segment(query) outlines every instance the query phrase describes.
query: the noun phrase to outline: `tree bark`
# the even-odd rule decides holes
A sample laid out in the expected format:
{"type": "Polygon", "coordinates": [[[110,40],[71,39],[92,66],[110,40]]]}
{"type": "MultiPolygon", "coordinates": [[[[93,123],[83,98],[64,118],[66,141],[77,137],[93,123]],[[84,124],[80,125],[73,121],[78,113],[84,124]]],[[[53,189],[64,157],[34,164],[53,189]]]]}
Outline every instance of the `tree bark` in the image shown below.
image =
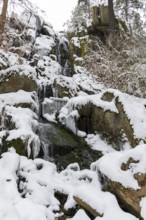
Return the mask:
{"type": "Polygon", "coordinates": [[[0,46],[2,44],[3,38],[3,34],[5,26],[6,20],[7,11],[8,5],[8,0],[3,0],[3,3],[2,12],[0,16],[0,46]]]}
{"type": "Polygon", "coordinates": [[[116,29],[116,21],[115,17],[113,4],[113,0],[108,0],[109,14],[109,22],[110,30],[113,31],[116,29]]]}
{"type": "Polygon", "coordinates": [[[125,16],[127,22],[128,20],[128,0],[125,0],[125,16]]]}
{"type": "Polygon", "coordinates": [[[116,20],[114,11],[113,0],[108,0],[109,14],[109,38],[108,36],[109,45],[113,46],[111,48],[111,49],[116,47],[116,39],[118,31],[118,26],[116,20]]]}

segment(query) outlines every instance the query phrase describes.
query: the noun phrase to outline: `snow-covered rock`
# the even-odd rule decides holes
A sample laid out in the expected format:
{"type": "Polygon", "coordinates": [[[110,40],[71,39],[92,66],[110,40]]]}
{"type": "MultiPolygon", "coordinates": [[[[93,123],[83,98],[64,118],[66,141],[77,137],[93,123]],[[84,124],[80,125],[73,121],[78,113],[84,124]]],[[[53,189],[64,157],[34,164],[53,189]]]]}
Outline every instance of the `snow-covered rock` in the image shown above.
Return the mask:
{"type": "Polygon", "coordinates": [[[80,96],[72,98],[68,102],[60,111],[59,119],[61,123],[66,125],[69,129],[73,131],[73,133],[77,134],[79,130],[83,131],[87,133],[93,133],[98,132],[102,134],[105,134],[110,136],[112,140],[116,139],[116,147],[118,150],[118,141],[122,140],[123,134],[125,134],[129,141],[132,147],[136,146],[139,143],[146,140],[145,126],[146,124],[145,119],[146,111],[145,107],[146,103],[146,100],[134,97],[120,92],[117,90],[108,89],[97,95],[80,96]],[[111,99],[107,98],[111,95],[111,99]]]}
{"type": "Polygon", "coordinates": [[[127,208],[127,210],[129,210],[137,216],[144,215],[144,205],[145,203],[143,199],[146,195],[145,185],[146,179],[146,165],[145,161],[146,151],[146,145],[142,144],[133,149],[123,152],[115,152],[107,154],[94,164],[92,166],[96,167],[96,168],[102,177],[102,179],[104,183],[104,189],[110,191],[116,195],[119,199],[127,208]]]}

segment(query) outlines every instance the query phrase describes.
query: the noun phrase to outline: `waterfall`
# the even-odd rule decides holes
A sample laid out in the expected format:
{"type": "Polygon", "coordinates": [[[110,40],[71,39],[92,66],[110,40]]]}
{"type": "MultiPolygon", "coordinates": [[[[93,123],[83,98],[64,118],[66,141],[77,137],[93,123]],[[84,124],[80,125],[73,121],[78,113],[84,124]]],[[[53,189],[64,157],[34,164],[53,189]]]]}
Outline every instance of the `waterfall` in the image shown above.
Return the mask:
{"type": "Polygon", "coordinates": [[[62,98],[50,97],[50,99],[45,98],[43,103],[42,104],[42,115],[46,114],[49,113],[47,114],[52,114],[56,112],[60,112],[59,111],[67,102],[67,100],[62,99],[62,98]]]}
{"type": "Polygon", "coordinates": [[[65,37],[63,36],[61,36],[59,40],[58,49],[57,60],[59,64],[63,67],[65,66],[66,60],[68,60],[69,56],[68,49],[68,43],[65,37]]]}
{"type": "MultiPolygon", "coordinates": [[[[40,86],[38,90],[39,106],[40,106],[39,111],[39,126],[38,131],[41,143],[41,147],[43,152],[43,158],[50,161],[52,153],[51,150],[51,146],[52,146],[49,139],[46,132],[50,132],[48,131],[54,127],[52,126],[50,122],[52,118],[55,120],[55,114],[60,111],[60,110],[67,102],[68,101],[61,98],[58,98],[58,92],[54,85],[53,84],[46,84],[48,83],[41,85],[40,86]],[[48,121],[49,119],[49,122],[42,123],[46,117],[48,121]]],[[[58,63],[62,66],[62,74],[67,76],[70,71],[71,73],[71,69],[68,61],[69,59],[68,43],[65,37],[63,36],[62,35],[59,39],[58,47],[57,52],[57,59],[58,63]]]]}
{"type": "Polygon", "coordinates": [[[49,130],[51,130],[53,125],[49,124],[51,123],[40,122],[38,127],[38,131],[41,143],[41,147],[43,152],[43,157],[42,155],[43,159],[44,159],[48,161],[53,162],[53,154],[52,145],[49,139],[47,133],[48,135],[49,130]]]}
{"type": "Polygon", "coordinates": [[[49,156],[49,144],[48,143],[44,143],[42,140],[41,145],[44,155],[43,154],[43,159],[49,161],[50,157],[49,156]]]}
{"type": "Polygon", "coordinates": [[[53,85],[41,85],[38,91],[39,105],[39,121],[38,132],[40,139],[41,143],[41,147],[43,154],[43,158],[48,161],[52,161],[52,157],[53,153],[51,149],[52,147],[52,146],[49,139],[47,135],[47,132],[54,126],[50,124],[52,123],[46,122],[48,123],[42,123],[43,118],[46,117],[43,115],[48,114],[49,116],[51,115],[55,115],[55,113],[59,111],[67,102],[68,101],[57,97],[58,94],[56,89],[55,89],[53,85]],[[55,97],[50,97],[52,95],[55,97]]]}
{"type": "Polygon", "coordinates": [[[67,38],[66,40],[65,36],[61,36],[59,40],[59,42],[57,52],[57,59],[58,63],[62,66],[62,75],[68,76],[72,76],[74,73],[74,68],[70,61],[71,61],[70,58],[68,44],[67,38]]]}
{"type": "Polygon", "coordinates": [[[58,97],[58,92],[56,88],[52,85],[51,84],[52,89],[53,97],[58,97]]]}

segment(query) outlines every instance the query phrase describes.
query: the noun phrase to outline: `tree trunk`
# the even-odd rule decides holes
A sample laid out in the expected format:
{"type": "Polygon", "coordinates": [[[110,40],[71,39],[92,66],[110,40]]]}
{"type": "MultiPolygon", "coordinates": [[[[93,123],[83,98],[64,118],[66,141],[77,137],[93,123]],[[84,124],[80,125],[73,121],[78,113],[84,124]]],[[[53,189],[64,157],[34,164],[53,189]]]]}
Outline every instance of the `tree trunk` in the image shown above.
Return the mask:
{"type": "Polygon", "coordinates": [[[116,39],[117,35],[118,31],[117,33],[118,27],[116,21],[114,10],[113,4],[113,0],[108,0],[109,14],[109,34],[108,41],[110,46],[112,46],[111,49],[116,47],[116,39]]]}
{"type": "Polygon", "coordinates": [[[6,17],[8,5],[8,0],[3,0],[3,3],[2,12],[0,16],[0,46],[2,44],[3,38],[3,34],[6,21],[6,17]]]}
{"type": "Polygon", "coordinates": [[[113,0],[108,0],[109,14],[109,22],[110,30],[113,31],[116,29],[116,21],[114,11],[113,4],[113,0]]]}
{"type": "Polygon", "coordinates": [[[128,20],[128,0],[125,0],[125,16],[127,22],[128,20]]]}

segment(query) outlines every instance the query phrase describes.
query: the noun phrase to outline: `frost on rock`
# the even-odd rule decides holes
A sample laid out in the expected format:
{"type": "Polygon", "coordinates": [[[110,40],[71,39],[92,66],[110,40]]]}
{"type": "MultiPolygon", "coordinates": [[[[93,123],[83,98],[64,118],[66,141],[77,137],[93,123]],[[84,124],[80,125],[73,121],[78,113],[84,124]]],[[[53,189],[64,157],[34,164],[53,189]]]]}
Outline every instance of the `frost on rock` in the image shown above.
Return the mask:
{"type": "Polygon", "coordinates": [[[29,77],[34,80],[36,81],[37,77],[36,79],[37,75],[36,72],[34,68],[28,65],[16,65],[14,66],[13,66],[9,68],[8,68],[5,70],[0,71],[1,77],[0,83],[1,82],[3,82],[4,78],[8,76],[10,76],[14,74],[15,75],[25,76],[29,77]]]}
{"type": "Polygon", "coordinates": [[[103,155],[107,153],[113,152],[114,150],[112,146],[108,144],[103,140],[101,138],[99,134],[93,135],[95,134],[88,134],[85,140],[86,140],[87,143],[91,148],[92,149],[99,151],[101,151],[103,155]]]}
{"type": "Polygon", "coordinates": [[[45,56],[49,55],[54,46],[56,45],[52,37],[47,36],[43,35],[41,36],[36,38],[36,39],[33,50],[40,56],[44,56],[47,55],[45,56]]]}
{"type": "Polygon", "coordinates": [[[16,146],[13,146],[13,141],[16,141],[14,145],[18,145],[16,140],[21,140],[22,142],[20,146],[17,146],[17,151],[21,152],[21,149],[24,148],[22,152],[27,152],[27,155],[30,156],[36,157],[38,155],[40,148],[40,143],[39,138],[36,134],[38,123],[36,114],[38,111],[38,107],[37,103],[36,94],[32,92],[28,93],[23,91],[19,91],[16,93],[9,93],[0,95],[0,101],[1,105],[0,109],[1,113],[1,121],[2,131],[0,131],[0,133],[2,149],[5,148],[12,147],[16,147],[16,146]],[[5,143],[7,146],[4,147],[5,143]],[[36,113],[33,112],[34,110],[36,113]]]}

